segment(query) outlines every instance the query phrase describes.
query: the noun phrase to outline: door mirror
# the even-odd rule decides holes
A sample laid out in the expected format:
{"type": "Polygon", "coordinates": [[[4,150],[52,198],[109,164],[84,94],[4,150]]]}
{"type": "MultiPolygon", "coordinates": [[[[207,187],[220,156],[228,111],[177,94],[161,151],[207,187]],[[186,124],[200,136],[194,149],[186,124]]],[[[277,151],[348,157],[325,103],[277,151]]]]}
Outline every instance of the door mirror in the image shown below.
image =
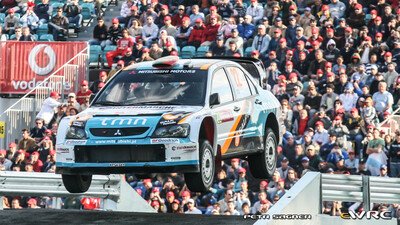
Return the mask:
{"type": "Polygon", "coordinates": [[[219,95],[218,93],[214,93],[210,95],[209,104],[211,106],[218,105],[220,104],[220,100],[219,95]]]}

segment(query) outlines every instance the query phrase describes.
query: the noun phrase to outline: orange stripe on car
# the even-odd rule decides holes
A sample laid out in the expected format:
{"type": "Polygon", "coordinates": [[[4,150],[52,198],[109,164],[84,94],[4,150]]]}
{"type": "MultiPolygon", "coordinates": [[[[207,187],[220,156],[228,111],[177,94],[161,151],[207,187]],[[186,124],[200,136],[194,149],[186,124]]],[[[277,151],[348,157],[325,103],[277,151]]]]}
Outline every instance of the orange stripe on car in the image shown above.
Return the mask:
{"type": "Polygon", "coordinates": [[[236,133],[236,131],[239,125],[241,120],[242,114],[238,116],[238,117],[234,123],[230,131],[227,139],[224,143],[221,149],[221,153],[224,154],[228,149],[231,143],[233,138],[232,138],[236,133]]]}

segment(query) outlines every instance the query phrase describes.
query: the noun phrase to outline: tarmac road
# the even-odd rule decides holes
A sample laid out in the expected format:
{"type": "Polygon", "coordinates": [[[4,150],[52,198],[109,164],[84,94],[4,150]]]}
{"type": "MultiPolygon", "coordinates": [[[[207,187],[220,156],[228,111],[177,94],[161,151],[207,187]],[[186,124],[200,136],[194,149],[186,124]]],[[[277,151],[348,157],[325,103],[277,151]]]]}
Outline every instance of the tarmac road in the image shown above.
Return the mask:
{"type": "Polygon", "coordinates": [[[239,216],[220,216],[198,215],[172,214],[137,213],[126,212],[92,211],[66,210],[34,209],[23,209],[19,210],[8,210],[0,211],[0,225],[6,225],[10,224],[15,225],[65,225],[104,225],[119,225],[123,224],[136,225],[175,225],[179,224],[196,225],[223,225],[238,224],[243,225],[256,223],[254,220],[246,220],[239,216]]]}

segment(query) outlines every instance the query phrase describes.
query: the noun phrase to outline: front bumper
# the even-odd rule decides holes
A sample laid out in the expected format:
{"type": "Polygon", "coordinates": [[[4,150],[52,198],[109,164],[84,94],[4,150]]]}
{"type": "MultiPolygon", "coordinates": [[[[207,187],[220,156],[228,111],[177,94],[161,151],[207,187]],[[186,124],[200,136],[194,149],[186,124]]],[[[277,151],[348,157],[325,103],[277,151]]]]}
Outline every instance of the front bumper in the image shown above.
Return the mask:
{"type": "Polygon", "coordinates": [[[56,168],[56,172],[62,174],[102,174],[131,173],[129,172],[140,173],[199,172],[199,162],[198,143],[192,142],[188,139],[170,139],[127,139],[113,140],[107,139],[102,141],[94,140],[74,141],[68,140],[56,146],[57,159],[56,168]]]}

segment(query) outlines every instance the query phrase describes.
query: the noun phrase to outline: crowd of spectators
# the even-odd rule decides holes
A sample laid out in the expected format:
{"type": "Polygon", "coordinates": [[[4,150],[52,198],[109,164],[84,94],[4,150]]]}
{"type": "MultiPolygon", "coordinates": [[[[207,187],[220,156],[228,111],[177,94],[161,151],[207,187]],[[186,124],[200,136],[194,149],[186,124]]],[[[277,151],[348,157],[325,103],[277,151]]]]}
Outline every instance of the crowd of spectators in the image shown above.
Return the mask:
{"type": "MultiPolygon", "coordinates": [[[[266,69],[265,88],[271,90],[281,103],[283,111],[281,120],[286,129],[282,144],[278,148],[277,170],[269,180],[258,180],[251,177],[246,160],[236,159],[224,161],[221,170],[217,171],[215,181],[209,193],[192,193],[186,188],[182,174],[171,173],[144,180],[127,173],[126,178],[130,185],[159,212],[199,214],[221,214],[225,215],[264,214],[275,203],[308,171],[348,175],[352,174],[387,177],[400,177],[400,127],[392,117],[393,112],[398,109],[400,94],[400,10],[398,0],[313,0],[297,1],[289,0],[245,1],[241,0],[201,1],[194,4],[157,0],[146,2],[128,0],[123,2],[120,17],[112,19],[112,24],[107,28],[102,17],[98,17],[91,44],[104,48],[108,45],[116,45],[117,49],[106,54],[108,64],[111,68],[118,56],[117,65],[109,73],[101,72],[98,79],[89,87],[88,81],[82,81],[80,92],[68,94],[68,104],[55,103],[59,95],[54,92],[47,103],[49,108],[59,107],[56,114],[41,112],[35,128],[23,131],[23,137],[18,145],[0,153],[7,163],[3,163],[4,168],[13,170],[54,171],[54,153],[52,149],[58,122],[64,115],[73,115],[87,108],[91,96],[99,90],[115,72],[127,65],[138,62],[153,60],[168,55],[178,55],[178,49],[188,45],[197,47],[208,46],[207,56],[244,56],[249,46],[251,57],[261,59],[266,69]],[[44,122],[50,129],[43,127],[44,122]]],[[[323,213],[337,215],[348,210],[361,211],[363,204],[344,202],[323,202],[323,213]]],[[[400,217],[400,207],[396,204],[374,204],[374,209],[391,211],[393,217],[400,217]]]]}

